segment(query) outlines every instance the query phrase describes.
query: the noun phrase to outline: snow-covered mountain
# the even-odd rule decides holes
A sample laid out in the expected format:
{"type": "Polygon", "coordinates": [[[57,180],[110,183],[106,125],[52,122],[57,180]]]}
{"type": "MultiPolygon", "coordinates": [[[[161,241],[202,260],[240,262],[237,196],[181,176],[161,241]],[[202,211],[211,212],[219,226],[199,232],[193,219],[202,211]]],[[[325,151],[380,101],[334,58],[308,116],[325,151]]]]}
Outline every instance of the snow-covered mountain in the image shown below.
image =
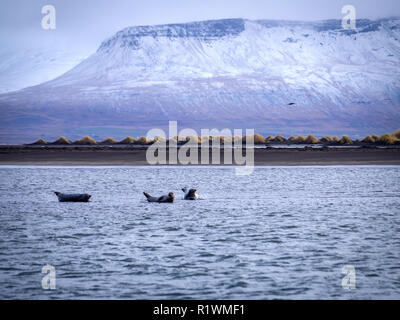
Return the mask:
{"type": "Polygon", "coordinates": [[[361,135],[366,133],[396,130],[400,122],[400,18],[373,20],[357,20],[357,30],[343,30],[339,20],[303,22],[232,19],[156,26],[128,27],[103,42],[96,52],[72,69],[54,80],[13,93],[0,95],[1,128],[0,139],[16,137],[24,127],[24,134],[37,137],[61,134],[80,135],[84,134],[107,135],[111,132],[117,137],[124,135],[132,129],[144,131],[154,127],[166,127],[169,120],[177,120],[180,125],[195,128],[255,128],[257,132],[268,134],[346,134],[361,135]]]}

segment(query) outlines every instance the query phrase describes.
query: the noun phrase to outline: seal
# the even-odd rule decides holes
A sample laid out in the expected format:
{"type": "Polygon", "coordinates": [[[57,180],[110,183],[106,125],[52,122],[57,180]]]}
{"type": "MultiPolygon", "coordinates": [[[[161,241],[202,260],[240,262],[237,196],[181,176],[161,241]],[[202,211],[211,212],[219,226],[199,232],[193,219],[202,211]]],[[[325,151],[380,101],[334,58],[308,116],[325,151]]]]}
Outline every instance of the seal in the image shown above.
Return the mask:
{"type": "Polygon", "coordinates": [[[59,202],[88,202],[91,197],[91,195],[87,194],[66,194],[58,192],[54,192],[58,198],[59,202]]]}
{"type": "Polygon", "coordinates": [[[149,202],[166,203],[172,203],[174,200],[174,193],[172,192],[168,193],[168,195],[164,195],[159,197],[155,197],[151,196],[146,192],[143,192],[143,193],[146,197],[148,201],[149,202]]]}
{"type": "Polygon", "coordinates": [[[198,194],[196,189],[189,189],[189,191],[187,187],[185,187],[181,189],[185,193],[184,198],[184,200],[197,200],[198,198],[198,194]]]}

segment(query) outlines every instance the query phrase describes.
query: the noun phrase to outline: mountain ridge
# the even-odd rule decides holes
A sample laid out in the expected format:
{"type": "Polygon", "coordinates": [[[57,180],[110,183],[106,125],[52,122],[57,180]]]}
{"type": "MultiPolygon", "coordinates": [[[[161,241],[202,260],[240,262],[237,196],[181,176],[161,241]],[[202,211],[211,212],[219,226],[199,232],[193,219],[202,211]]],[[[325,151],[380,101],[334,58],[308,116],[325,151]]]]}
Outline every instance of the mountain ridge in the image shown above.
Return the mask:
{"type": "Polygon", "coordinates": [[[400,72],[400,19],[387,18],[378,20],[357,20],[358,31],[341,29],[341,20],[328,20],[312,22],[300,22],[273,20],[228,19],[155,26],[127,27],[101,43],[97,51],[71,70],[51,81],[13,93],[0,95],[0,109],[7,119],[1,123],[0,141],[10,130],[10,124],[19,127],[28,125],[30,133],[43,136],[63,130],[73,135],[101,133],[101,129],[112,127],[123,136],[130,129],[146,130],[153,127],[167,127],[169,120],[177,120],[183,125],[197,129],[203,127],[255,128],[258,132],[268,134],[300,134],[307,131],[315,134],[379,132],[395,130],[400,119],[400,72]]]}

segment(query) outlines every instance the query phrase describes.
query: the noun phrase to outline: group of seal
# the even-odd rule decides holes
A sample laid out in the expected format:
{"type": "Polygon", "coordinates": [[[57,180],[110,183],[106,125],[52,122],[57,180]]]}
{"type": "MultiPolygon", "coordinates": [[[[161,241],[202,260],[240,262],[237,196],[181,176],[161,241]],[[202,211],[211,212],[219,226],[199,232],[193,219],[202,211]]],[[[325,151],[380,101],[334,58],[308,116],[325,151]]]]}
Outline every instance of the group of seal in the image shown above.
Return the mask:
{"type": "MultiPolygon", "coordinates": [[[[54,192],[58,198],[59,202],[88,202],[92,196],[88,194],[67,194],[58,192],[54,192]]],[[[148,202],[165,203],[173,203],[175,196],[173,192],[169,192],[167,195],[163,195],[158,197],[150,196],[147,192],[143,192],[148,201],[148,202]]],[[[189,189],[185,187],[181,189],[184,193],[184,200],[197,200],[198,198],[197,189],[189,189]]]]}
{"type": "MultiPolygon", "coordinates": [[[[164,195],[159,197],[155,197],[151,196],[146,192],[142,192],[146,197],[148,201],[148,202],[167,203],[171,203],[174,201],[175,197],[174,193],[169,191],[168,195],[164,195]]],[[[197,190],[195,189],[189,189],[185,187],[181,190],[184,192],[184,200],[197,200],[198,198],[197,190]]]]}

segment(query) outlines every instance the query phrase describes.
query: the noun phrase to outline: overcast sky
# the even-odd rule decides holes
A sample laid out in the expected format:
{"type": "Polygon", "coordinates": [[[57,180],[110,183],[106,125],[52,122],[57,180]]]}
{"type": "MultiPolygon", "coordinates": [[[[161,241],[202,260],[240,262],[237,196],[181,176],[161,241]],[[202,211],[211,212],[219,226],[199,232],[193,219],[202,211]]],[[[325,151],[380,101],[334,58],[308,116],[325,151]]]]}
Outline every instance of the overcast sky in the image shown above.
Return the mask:
{"type": "Polygon", "coordinates": [[[1,0],[0,19],[0,46],[7,46],[11,47],[35,45],[39,46],[53,44],[59,46],[86,46],[94,49],[106,38],[112,35],[117,31],[127,26],[161,24],[225,18],[272,19],[303,20],[342,19],[341,9],[343,5],[350,4],[355,6],[357,18],[369,18],[373,19],[391,16],[400,16],[400,0],[242,0],[97,0],[1,0]],[[56,9],[56,30],[49,31],[41,29],[42,7],[48,4],[54,5],[56,9]]]}

